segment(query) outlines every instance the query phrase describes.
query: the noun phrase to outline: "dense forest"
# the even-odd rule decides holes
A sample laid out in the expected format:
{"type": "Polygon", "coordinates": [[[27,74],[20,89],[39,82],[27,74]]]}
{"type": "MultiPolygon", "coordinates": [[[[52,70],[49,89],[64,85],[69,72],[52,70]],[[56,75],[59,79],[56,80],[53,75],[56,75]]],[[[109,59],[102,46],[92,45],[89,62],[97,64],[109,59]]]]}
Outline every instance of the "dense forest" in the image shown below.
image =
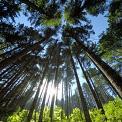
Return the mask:
{"type": "Polygon", "coordinates": [[[121,65],[122,59],[121,55],[122,51],[122,4],[121,0],[1,0],[0,3],[0,122],[122,122],[122,69],[121,65]],[[107,30],[101,33],[97,42],[90,37],[95,34],[95,30],[93,30],[93,26],[88,16],[96,17],[100,15],[107,17],[108,25],[107,30]],[[26,18],[30,26],[21,23],[17,22],[17,18],[23,19],[23,23],[26,18]],[[23,14],[24,18],[22,18],[23,14]]]}

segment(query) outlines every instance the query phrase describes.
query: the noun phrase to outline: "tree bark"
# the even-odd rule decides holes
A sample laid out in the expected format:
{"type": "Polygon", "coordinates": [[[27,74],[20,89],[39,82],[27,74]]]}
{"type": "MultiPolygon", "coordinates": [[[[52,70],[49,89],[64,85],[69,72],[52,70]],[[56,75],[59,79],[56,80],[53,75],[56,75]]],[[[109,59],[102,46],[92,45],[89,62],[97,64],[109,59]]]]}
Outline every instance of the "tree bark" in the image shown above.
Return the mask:
{"type": "MultiPolygon", "coordinates": [[[[22,93],[22,92],[27,85],[28,82],[31,82],[31,80],[34,76],[32,73],[32,76],[25,76],[27,77],[23,79],[25,80],[21,81],[21,83],[20,83],[13,88],[12,91],[7,94],[6,97],[9,101],[8,100],[8,104],[10,100],[14,98],[12,97],[14,97],[19,94],[22,93]]],[[[5,102],[7,102],[6,100],[5,102]]]]}
{"type": "Polygon", "coordinates": [[[38,90],[37,88],[36,94],[33,101],[28,115],[27,118],[26,122],[30,122],[32,117],[33,112],[37,102],[40,90],[42,83],[43,80],[45,76],[48,66],[48,64],[46,64],[46,65],[41,78],[39,81],[38,90]]]}
{"type": "Polygon", "coordinates": [[[45,105],[46,95],[47,95],[48,85],[49,83],[47,81],[46,88],[44,94],[43,100],[41,104],[41,108],[39,116],[39,118],[38,122],[42,122],[43,118],[43,113],[45,105]]]}
{"type": "Polygon", "coordinates": [[[64,103],[63,92],[64,90],[63,89],[64,85],[63,87],[63,79],[62,81],[62,93],[61,106],[62,110],[61,111],[61,122],[63,121],[63,107],[64,109],[63,105],[64,107],[64,103]]]}
{"type": "Polygon", "coordinates": [[[114,70],[102,60],[101,59],[100,57],[90,50],[88,49],[90,48],[86,47],[79,37],[77,38],[76,39],[77,42],[86,53],[91,60],[96,64],[103,73],[111,83],[113,86],[118,92],[121,97],[122,97],[122,78],[118,75],[120,74],[116,74],[118,73],[114,70]]]}
{"type": "Polygon", "coordinates": [[[79,92],[80,98],[82,105],[83,109],[86,122],[92,122],[90,116],[87,106],[86,101],[83,94],[82,88],[80,84],[80,83],[76,69],[73,58],[72,59],[72,54],[71,57],[71,62],[75,76],[78,90],[79,92]]]}
{"type": "Polygon", "coordinates": [[[108,81],[108,83],[112,88],[114,91],[114,93],[115,91],[117,95],[122,99],[122,98],[117,90],[112,84],[109,80],[105,75],[95,63],[93,62],[96,67],[100,72],[106,81],[107,83],[108,81]]]}
{"type": "MultiPolygon", "coordinates": [[[[51,103],[50,114],[50,122],[53,122],[53,117],[54,103],[56,98],[56,94],[57,93],[53,94],[51,103]]],[[[55,70],[55,74],[54,83],[54,88],[57,88],[58,86],[57,80],[58,76],[58,70],[59,66],[57,61],[57,66],[55,70]]]]}
{"type": "Polygon", "coordinates": [[[26,49],[24,49],[20,52],[16,54],[11,56],[12,57],[7,58],[4,60],[0,62],[0,70],[1,70],[7,66],[11,64],[16,62],[17,60],[22,58],[24,56],[30,51],[35,50],[40,46],[38,45],[42,42],[39,42],[35,43],[35,44],[31,46],[27,46],[26,49]]]}
{"type": "Polygon", "coordinates": [[[99,98],[93,88],[89,80],[89,78],[88,78],[86,73],[82,65],[81,61],[80,61],[78,56],[76,54],[76,57],[82,70],[84,76],[86,80],[91,91],[93,95],[97,105],[98,109],[101,109],[103,114],[105,114],[105,112],[103,108],[102,104],[99,98]]]}

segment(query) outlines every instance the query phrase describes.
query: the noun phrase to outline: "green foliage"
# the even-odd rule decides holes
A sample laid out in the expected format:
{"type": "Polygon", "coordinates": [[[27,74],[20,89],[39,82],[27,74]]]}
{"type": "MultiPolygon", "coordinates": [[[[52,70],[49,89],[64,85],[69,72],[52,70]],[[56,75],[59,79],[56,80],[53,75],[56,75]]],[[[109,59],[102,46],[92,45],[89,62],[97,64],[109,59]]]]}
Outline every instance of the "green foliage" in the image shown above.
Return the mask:
{"type": "Polygon", "coordinates": [[[110,3],[109,14],[108,19],[109,23],[115,23],[115,21],[121,17],[121,0],[112,0],[111,5],[110,3]]]}
{"type": "MultiPolygon", "coordinates": [[[[106,7],[105,1],[103,0],[102,2],[99,3],[96,3],[95,5],[92,6],[90,6],[87,8],[87,11],[90,14],[94,16],[96,16],[99,15],[99,13],[103,14],[105,10],[106,7]]],[[[93,4],[94,4],[94,3],[93,4]]]]}
{"type": "Polygon", "coordinates": [[[105,120],[105,115],[101,114],[101,110],[99,110],[95,108],[96,109],[91,110],[90,114],[93,122],[104,122],[105,120]]]}
{"type": "MultiPolygon", "coordinates": [[[[122,100],[121,100],[118,98],[117,97],[114,101],[110,101],[106,104],[104,106],[105,113],[107,120],[107,122],[121,122],[122,120],[122,100]]],[[[101,110],[95,109],[94,109],[90,111],[90,114],[93,122],[104,122],[105,121],[105,117],[102,113],[101,115],[101,110]]]]}
{"type": "Polygon", "coordinates": [[[50,122],[49,113],[50,115],[50,109],[47,107],[44,108],[43,117],[44,118],[43,121],[46,122],[50,122]]]}
{"type": "Polygon", "coordinates": [[[61,19],[59,18],[55,19],[51,19],[49,20],[45,19],[41,21],[41,24],[47,26],[59,26],[61,23],[61,19]]]}
{"type": "Polygon", "coordinates": [[[70,17],[70,13],[67,11],[64,12],[64,17],[67,22],[71,24],[73,24],[75,22],[73,18],[70,17]]]}
{"type": "Polygon", "coordinates": [[[71,122],[82,122],[80,121],[85,122],[84,118],[83,113],[82,114],[79,108],[74,108],[72,114],[71,113],[70,118],[71,122]]]}
{"type": "Polygon", "coordinates": [[[35,0],[34,3],[39,7],[43,7],[46,2],[46,0],[35,0]]]}
{"type": "Polygon", "coordinates": [[[61,13],[62,12],[58,11],[52,16],[54,17],[48,17],[47,15],[43,15],[41,18],[40,23],[45,26],[57,26],[61,25],[61,13]]]}
{"type": "MultiPolygon", "coordinates": [[[[56,107],[54,111],[54,120],[52,121],[56,122],[60,121],[59,122],[61,121],[61,113],[62,109],[60,107],[56,107]]],[[[63,111],[63,115],[62,118],[64,121],[65,122],[66,117],[63,111]]]]}
{"type": "Polygon", "coordinates": [[[104,106],[105,112],[106,110],[106,114],[108,121],[106,122],[119,122],[120,121],[121,122],[122,120],[122,100],[121,100],[118,98],[113,101],[110,101],[106,104],[104,106]]]}
{"type": "Polygon", "coordinates": [[[122,59],[121,58],[122,49],[121,48],[121,37],[122,33],[121,22],[121,4],[120,0],[112,0],[110,5],[108,17],[109,26],[106,32],[106,33],[101,34],[101,37],[99,42],[100,50],[102,53],[102,57],[107,60],[110,61],[114,61],[121,62],[122,59]]]}
{"type": "Polygon", "coordinates": [[[24,121],[24,120],[27,115],[28,111],[26,110],[21,110],[23,111],[18,111],[14,113],[13,114],[13,115],[8,117],[7,122],[20,122],[24,121]]]}
{"type": "MultiPolygon", "coordinates": [[[[106,104],[104,105],[105,115],[104,115],[100,112],[102,111],[95,108],[91,110],[90,109],[90,114],[92,121],[93,122],[121,122],[122,120],[122,101],[118,98],[117,97],[114,101],[110,101],[106,104]],[[105,121],[105,116],[107,117],[107,121],[105,121]]],[[[27,115],[28,111],[26,110],[21,110],[23,111],[18,111],[14,113],[12,114],[14,115],[9,116],[7,120],[7,122],[23,122],[25,119],[27,115]]],[[[83,112],[81,112],[79,108],[74,108],[69,118],[70,120],[70,122],[85,122],[85,120],[83,112]]],[[[55,107],[54,111],[54,115],[53,120],[55,122],[60,122],[61,120],[61,115],[62,109],[59,107],[55,107]]],[[[45,107],[43,115],[43,122],[50,122],[50,118],[49,116],[50,112],[50,108],[49,107],[45,107]]],[[[35,112],[34,112],[31,122],[34,122],[35,117],[38,122],[39,115],[39,112],[36,112],[36,118],[35,116],[35,112]]],[[[68,121],[66,116],[65,115],[63,110],[62,118],[62,122],[66,122],[68,121]]]]}
{"type": "Polygon", "coordinates": [[[121,39],[120,34],[121,36],[121,30],[119,28],[115,29],[116,28],[112,28],[108,30],[108,33],[102,35],[102,38],[101,38],[99,43],[100,49],[103,53],[102,55],[105,59],[109,60],[113,60],[115,58],[113,57],[118,57],[118,59],[121,55],[122,50],[121,47],[121,39]]]}

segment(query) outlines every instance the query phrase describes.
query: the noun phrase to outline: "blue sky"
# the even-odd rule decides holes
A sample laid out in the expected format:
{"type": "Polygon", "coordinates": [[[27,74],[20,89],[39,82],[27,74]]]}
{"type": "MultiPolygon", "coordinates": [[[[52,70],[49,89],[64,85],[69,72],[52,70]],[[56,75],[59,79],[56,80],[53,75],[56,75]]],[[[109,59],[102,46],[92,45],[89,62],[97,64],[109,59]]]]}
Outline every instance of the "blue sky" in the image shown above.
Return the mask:
{"type": "Polygon", "coordinates": [[[97,17],[94,16],[90,16],[89,14],[88,18],[90,19],[93,26],[93,30],[95,31],[95,34],[91,36],[91,39],[95,40],[93,41],[98,41],[98,36],[104,31],[106,31],[106,29],[108,26],[107,17],[103,17],[106,15],[100,15],[102,14],[98,15],[97,17]]]}
{"type": "Polygon", "coordinates": [[[26,16],[25,18],[25,14],[24,16],[21,12],[20,15],[21,16],[16,17],[15,20],[15,24],[19,24],[17,23],[24,24],[26,26],[31,26],[30,22],[28,20],[26,16]]]}

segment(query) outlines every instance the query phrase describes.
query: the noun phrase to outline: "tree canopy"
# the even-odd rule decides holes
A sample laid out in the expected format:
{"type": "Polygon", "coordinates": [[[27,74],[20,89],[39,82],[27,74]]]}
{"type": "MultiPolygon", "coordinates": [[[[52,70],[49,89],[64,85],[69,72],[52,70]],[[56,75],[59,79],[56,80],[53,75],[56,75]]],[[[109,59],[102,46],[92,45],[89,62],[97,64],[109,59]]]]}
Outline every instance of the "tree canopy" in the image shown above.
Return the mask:
{"type": "MultiPolygon", "coordinates": [[[[66,122],[79,122],[83,121],[90,122],[103,122],[101,121],[109,122],[121,120],[121,115],[118,111],[118,116],[114,116],[110,107],[113,107],[114,103],[121,106],[120,98],[122,98],[122,86],[121,71],[120,67],[121,63],[121,39],[122,31],[120,27],[122,25],[121,16],[121,4],[120,0],[115,1],[103,0],[1,0],[0,5],[0,99],[0,121],[17,122],[22,121],[29,122],[33,121],[44,122],[53,122],[57,121],[66,122]],[[97,16],[105,13],[109,13],[107,15],[109,26],[106,31],[101,34],[100,39],[97,44],[93,41],[88,41],[94,32],[91,21],[89,20],[88,16],[97,16]],[[30,27],[21,23],[17,23],[15,19],[21,17],[22,14],[26,17],[31,24],[30,27]],[[58,99],[59,93],[61,98],[58,99]],[[85,79],[85,82],[80,82],[85,79]],[[112,119],[110,116],[112,113],[112,119]]],[[[117,107],[113,109],[117,112],[117,107]]]]}

